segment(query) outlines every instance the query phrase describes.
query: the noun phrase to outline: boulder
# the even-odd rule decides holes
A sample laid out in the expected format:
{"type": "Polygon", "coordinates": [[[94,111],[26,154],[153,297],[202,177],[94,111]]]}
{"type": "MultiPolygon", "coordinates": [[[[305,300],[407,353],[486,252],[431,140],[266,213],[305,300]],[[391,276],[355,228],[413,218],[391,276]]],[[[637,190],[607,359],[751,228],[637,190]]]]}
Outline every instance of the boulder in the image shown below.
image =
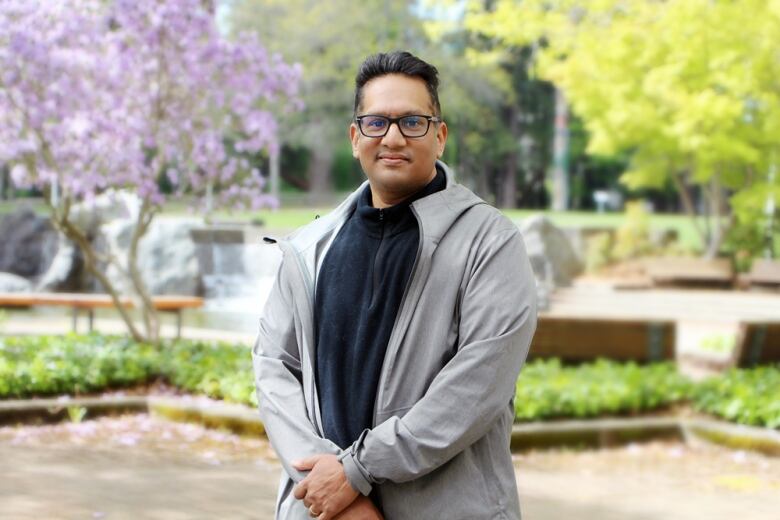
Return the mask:
{"type": "MultiPolygon", "coordinates": [[[[138,249],[138,267],[142,278],[151,294],[198,295],[202,293],[202,278],[196,253],[196,246],[191,237],[191,230],[201,224],[197,219],[158,218],[152,222],[145,236],[141,239],[138,249]]],[[[131,219],[117,219],[102,226],[95,241],[96,248],[121,259],[125,272],[134,223],[131,219]]],[[[129,292],[132,283],[125,274],[114,265],[109,265],[106,270],[107,276],[121,292],[129,292]]],[[[103,290],[97,282],[93,281],[91,288],[98,291],[103,290]]]]}
{"type": "Polygon", "coordinates": [[[76,292],[81,291],[82,281],[82,270],[83,262],[82,255],[78,247],[71,241],[64,236],[60,234],[55,255],[48,268],[40,277],[36,284],[36,291],[43,292],[65,291],[76,292]]]}
{"type": "Polygon", "coordinates": [[[584,267],[583,262],[572,244],[570,239],[564,231],[553,224],[546,216],[536,215],[523,220],[519,226],[523,235],[528,255],[535,273],[537,280],[552,288],[570,285],[573,278],[582,272],[584,267]]]}
{"type": "Polygon", "coordinates": [[[89,237],[95,237],[102,225],[117,220],[124,220],[133,221],[137,219],[142,203],[141,198],[133,192],[116,190],[111,189],[87,201],[82,202],[73,206],[70,211],[69,218],[72,223],[89,237]]]}
{"type": "Polygon", "coordinates": [[[28,292],[32,292],[32,284],[27,279],[12,273],[0,272],[0,292],[11,293],[28,292]]]}
{"type": "Polygon", "coordinates": [[[30,207],[22,207],[0,219],[0,271],[14,274],[29,279],[33,279],[44,273],[50,265],[55,255],[58,242],[58,234],[47,217],[38,215],[30,207]]]}

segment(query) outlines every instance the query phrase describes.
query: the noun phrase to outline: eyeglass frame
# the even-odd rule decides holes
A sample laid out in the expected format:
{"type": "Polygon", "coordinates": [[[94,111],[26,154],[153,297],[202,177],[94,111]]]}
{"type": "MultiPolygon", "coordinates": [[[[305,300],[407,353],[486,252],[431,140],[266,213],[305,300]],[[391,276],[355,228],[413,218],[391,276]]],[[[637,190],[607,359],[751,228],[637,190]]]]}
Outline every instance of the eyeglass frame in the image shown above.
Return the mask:
{"type": "Polygon", "coordinates": [[[442,119],[437,116],[431,116],[419,114],[409,114],[395,118],[388,117],[383,115],[375,114],[365,114],[354,118],[360,133],[367,138],[384,138],[387,134],[394,123],[403,137],[408,138],[418,138],[425,137],[428,133],[430,129],[431,123],[441,123],[442,119]],[[401,120],[409,117],[420,117],[427,120],[428,124],[424,133],[416,136],[410,136],[406,135],[399,124],[401,120]],[[383,118],[389,122],[384,133],[380,135],[367,135],[362,128],[361,120],[367,117],[383,118]]]}

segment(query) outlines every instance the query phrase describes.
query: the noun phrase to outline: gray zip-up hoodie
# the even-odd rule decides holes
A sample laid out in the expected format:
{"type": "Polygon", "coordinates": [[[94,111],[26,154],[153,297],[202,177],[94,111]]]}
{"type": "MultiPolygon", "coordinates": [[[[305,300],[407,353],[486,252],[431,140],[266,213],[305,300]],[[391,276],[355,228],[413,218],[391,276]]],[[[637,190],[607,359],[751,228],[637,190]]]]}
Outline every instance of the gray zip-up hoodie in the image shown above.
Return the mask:
{"type": "Polygon", "coordinates": [[[377,485],[387,520],[420,519],[520,519],[520,509],[509,444],[514,414],[515,381],[526,357],[536,325],[535,282],[519,230],[511,221],[454,180],[448,168],[441,162],[447,177],[447,188],[410,204],[420,227],[420,242],[414,265],[389,341],[377,388],[373,428],[366,431],[345,451],[323,437],[314,373],[313,299],[318,270],[327,250],[366,183],[329,214],[305,226],[278,243],[283,254],[276,281],[262,313],[253,358],[260,413],[269,439],[283,466],[276,514],[279,519],[302,520],[310,518],[304,504],[292,497],[292,488],[306,475],[292,468],[291,461],[322,452],[339,455],[351,486],[366,495],[377,485]]]}

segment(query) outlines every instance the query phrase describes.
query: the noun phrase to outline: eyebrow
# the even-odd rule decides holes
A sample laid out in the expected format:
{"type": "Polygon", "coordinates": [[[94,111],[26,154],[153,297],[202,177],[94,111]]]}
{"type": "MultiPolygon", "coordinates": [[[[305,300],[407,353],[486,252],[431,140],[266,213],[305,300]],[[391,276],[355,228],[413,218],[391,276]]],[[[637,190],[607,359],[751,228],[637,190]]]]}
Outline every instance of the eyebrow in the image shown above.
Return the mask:
{"type": "MultiPolygon", "coordinates": [[[[379,112],[367,112],[362,115],[373,115],[387,117],[403,117],[413,115],[427,115],[422,111],[410,110],[402,112],[395,116],[392,116],[387,113],[379,112]]],[[[433,111],[430,112],[433,113],[433,111]]]]}

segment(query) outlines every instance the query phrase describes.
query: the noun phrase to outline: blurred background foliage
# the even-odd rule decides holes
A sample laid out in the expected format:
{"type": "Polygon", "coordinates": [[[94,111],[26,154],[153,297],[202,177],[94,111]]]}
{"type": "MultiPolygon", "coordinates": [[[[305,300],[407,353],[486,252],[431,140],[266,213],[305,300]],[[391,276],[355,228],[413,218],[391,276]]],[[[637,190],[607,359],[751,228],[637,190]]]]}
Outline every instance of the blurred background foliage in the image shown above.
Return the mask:
{"type": "MultiPolygon", "coordinates": [[[[346,133],[352,117],[355,73],[363,58],[375,52],[407,49],[440,69],[442,107],[451,132],[444,158],[457,172],[459,180],[489,202],[504,209],[572,211],[623,210],[623,200],[643,200],[649,213],[687,214],[698,252],[707,256],[732,255],[739,269],[755,257],[778,255],[780,177],[777,173],[780,97],[777,86],[780,46],[780,0],[744,0],[739,2],[610,0],[411,0],[400,1],[206,0],[224,34],[235,41],[246,31],[257,36],[264,47],[289,63],[300,63],[302,112],[271,106],[279,123],[282,204],[322,208],[331,206],[365,178],[352,156],[346,133]]],[[[14,188],[8,167],[0,166],[0,198],[41,194],[14,188]]],[[[265,153],[243,158],[267,175],[273,162],[265,153]]]]}
{"type": "Polygon", "coordinates": [[[711,257],[723,252],[752,257],[776,251],[771,236],[777,213],[768,218],[767,203],[780,204],[780,180],[774,172],[780,123],[780,100],[775,82],[780,65],[774,57],[780,50],[780,3],[774,0],[712,3],[706,0],[672,0],[665,2],[601,0],[424,0],[386,3],[370,0],[356,4],[342,0],[325,3],[308,0],[232,0],[222,5],[228,32],[255,31],[269,48],[303,67],[305,110],[284,119],[282,173],[287,192],[306,191],[309,200],[352,188],[364,178],[349,149],[346,132],[352,113],[353,78],[359,63],[370,53],[404,48],[439,66],[444,116],[452,130],[444,159],[457,169],[461,181],[491,203],[503,208],[594,210],[596,191],[618,193],[622,198],[643,199],[652,212],[686,213],[701,245],[700,252],[711,257]],[[565,149],[555,158],[556,93],[565,104],[565,149]],[[566,168],[563,182],[552,174],[559,162],[566,168]],[[560,190],[563,201],[553,200],[560,190]],[[562,192],[555,184],[566,183],[562,192]]]}

